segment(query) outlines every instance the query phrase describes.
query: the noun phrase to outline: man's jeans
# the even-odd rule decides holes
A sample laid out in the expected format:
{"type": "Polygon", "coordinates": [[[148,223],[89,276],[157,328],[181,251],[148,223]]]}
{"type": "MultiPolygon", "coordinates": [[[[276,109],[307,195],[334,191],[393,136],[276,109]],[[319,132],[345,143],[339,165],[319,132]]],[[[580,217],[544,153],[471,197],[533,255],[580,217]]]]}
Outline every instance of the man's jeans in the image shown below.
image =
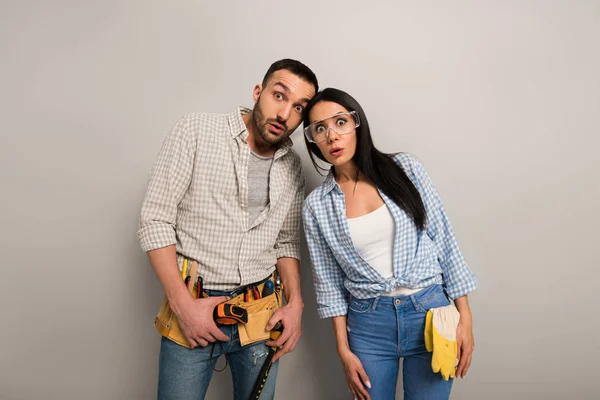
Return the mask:
{"type": "Polygon", "coordinates": [[[444,400],[449,398],[453,380],[445,381],[439,373],[433,374],[431,365],[432,355],[426,350],[424,340],[424,331],[426,312],[431,308],[449,305],[449,301],[440,285],[433,285],[410,296],[384,297],[363,300],[352,297],[350,301],[347,319],[347,326],[350,349],[361,361],[370,380],[372,388],[367,390],[373,400],[387,400],[395,398],[397,378],[399,371],[399,359],[403,358],[404,400],[444,400]]]}
{"type": "MultiPolygon", "coordinates": [[[[225,355],[232,375],[234,400],[248,400],[270,348],[263,341],[242,347],[240,343],[237,325],[231,326],[218,326],[231,340],[227,342],[216,342],[214,346],[210,343],[205,347],[198,347],[191,349],[181,346],[163,337],[160,348],[158,394],[158,400],[197,400],[204,399],[213,373],[213,365],[220,369],[224,365],[224,361],[220,359],[217,366],[217,357],[225,355]],[[211,349],[213,352],[211,366],[211,349]]],[[[276,361],[271,367],[268,378],[260,396],[261,400],[274,399],[276,378],[279,361],[276,361]]],[[[211,296],[231,295],[229,292],[210,291],[211,296]]]]}

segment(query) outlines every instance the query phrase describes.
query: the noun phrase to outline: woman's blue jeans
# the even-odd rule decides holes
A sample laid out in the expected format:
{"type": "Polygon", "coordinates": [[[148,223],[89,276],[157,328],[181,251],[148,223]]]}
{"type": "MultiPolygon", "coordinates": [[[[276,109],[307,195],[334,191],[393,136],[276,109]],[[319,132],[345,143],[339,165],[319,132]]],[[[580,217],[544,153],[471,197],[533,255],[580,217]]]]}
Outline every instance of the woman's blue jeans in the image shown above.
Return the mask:
{"type": "Polygon", "coordinates": [[[441,285],[434,285],[408,296],[382,297],[360,300],[351,296],[347,318],[348,339],[351,351],[360,359],[371,382],[371,389],[367,388],[372,400],[389,400],[395,398],[397,380],[399,372],[399,360],[403,358],[402,370],[403,374],[404,400],[441,400],[449,398],[453,380],[445,381],[439,373],[433,373],[431,365],[432,354],[426,351],[424,340],[424,331],[426,312],[431,308],[444,306],[451,304],[441,285]]]}

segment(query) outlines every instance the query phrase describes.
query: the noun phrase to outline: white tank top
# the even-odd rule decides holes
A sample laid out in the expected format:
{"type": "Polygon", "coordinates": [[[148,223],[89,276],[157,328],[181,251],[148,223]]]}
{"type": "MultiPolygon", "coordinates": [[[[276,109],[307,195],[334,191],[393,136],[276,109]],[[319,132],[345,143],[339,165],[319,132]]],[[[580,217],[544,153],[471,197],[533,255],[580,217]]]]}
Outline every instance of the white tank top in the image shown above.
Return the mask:
{"type": "MultiPolygon", "coordinates": [[[[386,279],[394,277],[393,266],[393,248],[395,233],[395,223],[392,215],[385,203],[381,207],[372,212],[356,218],[347,218],[349,226],[350,235],[356,249],[360,255],[367,263],[381,274],[386,279]]],[[[389,296],[408,295],[416,292],[422,289],[413,289],[405,287],[400,287],[391,292],[382,295],[389,296]]]]}

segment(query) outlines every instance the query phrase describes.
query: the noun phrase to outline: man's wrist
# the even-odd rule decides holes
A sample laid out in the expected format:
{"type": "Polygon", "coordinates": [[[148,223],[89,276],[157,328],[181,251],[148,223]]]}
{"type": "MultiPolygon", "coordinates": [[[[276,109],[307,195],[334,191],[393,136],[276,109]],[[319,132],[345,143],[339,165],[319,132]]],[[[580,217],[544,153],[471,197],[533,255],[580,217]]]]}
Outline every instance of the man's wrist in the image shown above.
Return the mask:
{"type": "Polygon", "coordinates": [[[193,300],[193,299],[187,290],[182,290],[170,296],[168,296],[168,300],[171,308],[178,317],[184,310],[188,309],[190,304],[193,300]]]}
{"type": "Polygon", "coordinates": [[[301,296],[297,295],[298,296],[290,296],[290,297],[287,301],[287,305],[293,308],[298,308],[302,309],[304,308],[304,304],[301,296]]]}

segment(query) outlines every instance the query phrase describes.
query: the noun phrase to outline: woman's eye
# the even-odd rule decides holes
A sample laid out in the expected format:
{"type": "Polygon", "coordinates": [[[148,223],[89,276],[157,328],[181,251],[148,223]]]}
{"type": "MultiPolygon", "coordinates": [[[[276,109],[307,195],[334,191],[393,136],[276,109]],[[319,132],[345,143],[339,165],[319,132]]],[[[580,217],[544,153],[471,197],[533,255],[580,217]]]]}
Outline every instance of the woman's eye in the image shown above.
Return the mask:
{"type": "Polygon", "coordinates": [[[326,129],[322,126],[317,126],[315,130],[317,133],[321,133],[326,129]]]}
{"type": "Polygon", "coordinates": [[[342,126],[346,124],[347,121],[345,119],[341,119],[341,118],[336,121],[336,122],[338,126],[342,126]]]}

